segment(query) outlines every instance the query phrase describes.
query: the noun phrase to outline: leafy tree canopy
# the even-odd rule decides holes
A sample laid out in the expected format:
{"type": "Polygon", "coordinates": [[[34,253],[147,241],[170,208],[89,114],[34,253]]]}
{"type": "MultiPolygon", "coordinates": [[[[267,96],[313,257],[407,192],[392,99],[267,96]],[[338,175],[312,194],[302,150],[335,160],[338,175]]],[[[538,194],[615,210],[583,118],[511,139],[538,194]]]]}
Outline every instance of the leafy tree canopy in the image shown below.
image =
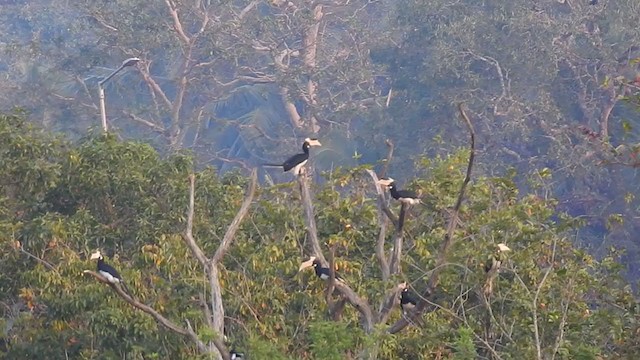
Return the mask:
{"type": "MultiPolygon", "coordinates": [[[[429,300],[427,309],[401,331],[389,333],[389,325],[404,316],[396,302],[385,321],[375,314],[373,329],[363,327],[361,310],[345,304],[337,314],[344,290],[326,295],[326,285],[310,271],[298,272],[298,265],[312,253],[299,189],[293,182],[256,189],[251,205],[219,267],[219,281],[224,307],[224,330],[227,346],[242,350],[250,359],[423,358],[471,359],[480,356],[499,359],[538,358],[635,358],[640,355],[638,339],[638,305],[621,275],[616,250],[600,261],[573,245],[583,222],[557,210],[557,201],[549,195],[553,174],[548,168],[526,174],[473,178],[458,214],[453,246],[447,254],[436,293],[429,300]],[[511,249],[494,279],[483,270],[498,243],[506,243],[511,249]],[[515,182],[517,176],[527,176],[530,191],[518,192],[515,182]]],[[[191,222],[193,237],[206,257],[218,252],[251,180],[237,171],[219,177],[212,167],[195,171],[193,189],[188,178],[194,168],[191,157],[182,153],[163,158],[146,144],[119,140],[112,136],[88,137],[72,144],[28,125],[21,115],[0,116],[1,201],[0,206],[0,299],[2,306],[0,352],[5,358],[156,358],[189,359],[204,358],[212,342],[223,337],[210,325],[210,275],[189,248],[188,231],[191,222]],[[132,306],[112,288],[82,272],[96,267],[88,255],[99,247],[109,262],[121,272],[134,298],[182,329],[191,329],[196,337],[182,336],[132,306]],[[194,190],[194,212],[190,216],[190,189],[194,190]]],[[[405,239],[399,270],[384,278],[375,249],[386,217],[381,213],[366,166],[338,170],[325,174],[325,183],[311,187],[320,242],[332,248],[334,265],[346,284],[376,313],[394,285],[405,281],[414,295],[420,298],[436,262],[470,152],[462,149],[416,162],[421,177],[400,183],[419,191],[425,203],[409,208],[400,236],[405,239]]],[[[382,237],[383,253],[391,252],[397,233],[382,237]]]]}

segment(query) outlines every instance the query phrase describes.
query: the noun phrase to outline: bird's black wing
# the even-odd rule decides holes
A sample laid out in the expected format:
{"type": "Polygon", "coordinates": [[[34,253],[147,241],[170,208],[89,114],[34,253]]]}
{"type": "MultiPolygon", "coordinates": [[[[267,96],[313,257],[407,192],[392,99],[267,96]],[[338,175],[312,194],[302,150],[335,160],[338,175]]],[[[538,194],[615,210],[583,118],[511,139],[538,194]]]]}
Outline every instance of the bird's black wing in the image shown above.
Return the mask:
{"type": "Polygon", "coordinates": [[[308,159],[308,154],[302,153],[300,153],[293,156],[292,156],[288,159],[282,164],[284,171],[286,172],[292,169],[297,165],[308,159]]]}
{"type": "Polygon", "coordinates": [[[122,280],[122,278],[115,268],[105,263],[104,263],[99,266],[98,270],[101,270],[107,272],[116,278],[122,280]]]}
{"type": "Polygon", "coordinates": [[[418,197],[417,193],[413,191],[409,190],[399,190],[397,193],[400,199],[401,198],[412,198],[417,199],[418,197]]]}
{"type": "Polygon", "coordinates": [[[401,305],[405,306],[409,305],[412,306],[416,306],[417,304],[417,302],[413,296],[407,291],[403,291],[401,294],[401,305]]]}
{"type": "MultiPolygon", "coordinates": [[[[321,278],[322,278],[323,275],[327,277],[327,281],[330,277],[330,272],[329,268],[322,267],[318,267],[317,269],[316,267],[316,275],[321,278]]],[[[335,279],[338,281],[343,281],[343,280],[336,272],[335,277],[335,279]]]]}

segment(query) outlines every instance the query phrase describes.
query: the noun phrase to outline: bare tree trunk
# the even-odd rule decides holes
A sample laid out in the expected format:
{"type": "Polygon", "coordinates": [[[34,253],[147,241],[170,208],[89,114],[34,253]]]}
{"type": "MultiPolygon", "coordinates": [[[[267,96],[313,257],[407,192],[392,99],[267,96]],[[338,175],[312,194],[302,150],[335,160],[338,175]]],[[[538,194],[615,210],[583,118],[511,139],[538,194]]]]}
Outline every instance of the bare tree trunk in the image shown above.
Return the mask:
{"type": "Polygon", "coordinates": [[[292,125],[299,129],[302,125],[301,117],[298,112],[295,106],[291,100],[289,96],[289,92],[287,88],[281,85],[280,90],[280,95],[286,111],[289,116],[292,125]]]}
{"type": "Polygon", "coordinates": [[[211,346],[209,352],[213,352],[216,358],[228,359],[229,353],[220,353],[217,338],[224,336],[224,308],[222,300],[222,290],[220,284],[218,267],[224,256],[230,247],[234,239],[235,235],[248,211],[253,199],[257,185],[257,171],[255,168],[251,174],[251,182],[248,189],[241,206],[226,232],[214,255],[210,258],[207,257],[197,243],[193,235],[193,225],[195,209],[195,175],[191,174],[189,177],[190,184],[189,199],[189,207],[187,213],[187,226],[182,238],[191,251],[193,255],[205,269],[205,273],[210,287],[210,306],[211,312],[207,310],[203,312],[207,322],[216,335],[216,339],[212,340],[215,347],[211,346]]]}
{"type": "Polygon", "coordinates": [[[317,43],[320,23],[324,15],[323,10],[323,5],[317,4],[313,9],[313,14],[314,24],[305,31],[303,43],[304,49],[303,60],[309,74],[309,78],[307,81],[307,103],[310,109],[309,114],[309,118],[312,132],[317,133],[320,129],[314,113],[317,106],[316,90],[317,84],[313,79],[316,65],[317,51],[317,43]]]}

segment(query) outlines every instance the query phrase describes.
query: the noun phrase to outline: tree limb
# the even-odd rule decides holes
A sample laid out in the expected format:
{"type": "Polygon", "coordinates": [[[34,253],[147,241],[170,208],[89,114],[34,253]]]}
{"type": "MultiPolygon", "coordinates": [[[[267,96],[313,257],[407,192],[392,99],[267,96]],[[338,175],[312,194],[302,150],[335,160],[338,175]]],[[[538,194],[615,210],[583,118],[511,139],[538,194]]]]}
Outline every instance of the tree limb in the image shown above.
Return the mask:
{"type": "Polygon", "coordinates": [[[251,174],[251,181],[243,202],[236,215],[227,229],[223,239],[217,249],[213,257],[208,262],[206,269],[210,288],[212,321],[214,325],[214,329],[220,333],[224,331],[224,308],[222,298],[222,292],[220,284],[218,267],[224,256],[228,250],[242,221],[245,217],[253,200],[257,184],[257,170],[254,168],[251,174]]]}
{"type": "Polygon", "coordinates": [[[382,280],[387,281],[390,275],[390,270],[384,247],[386,239],[387,219],[385,216],[384,208],[388,209],[384,200],[384,194],[378,182],[378,178],[374,171],[370,170],[366,170],[372,178],[377,192],[378,212],[378,221],[380,225],[380,228],[376,245],[376,256],[378,260],[381,272],[382,280]]]}
{"type": "Polygon", "coordinates": [[[366,170],[372,178],[378,195],[377,199],[379,208],[384,212],[391,221],[395,227],[399,226],[398,225],[398,219],[389,208],[386,204],[384,192],[378,183],[378,176],[371,170],[366,170]]]}
{"type": "Polygon", "coordinates": [[[229,248],[242,221],[246,215],[253,200],[257,184],[257,170],[254,168],[251,173],[251,181],[243,202],[235,217],[227,229],[227,230],[222,241],[213,257],[212,261],[216,263],[220,262],[229,248]]]}
{"type": "Polygon", "coordinates": [[[142,124],[150,128],[154,131],[163,134],[165,131],[164,127],[158,125],[148,120],[142,118],[130,112],[124,111],[123,112],[124,114],[128,116],[132,120],[142,124]]]}
{"type": "Polygon", "coordinates": [[[384,164],[380,173],[380,178],[382,178],[386,177],[386,174],[388,171],[389,166],[393,156],[394,150],[394,143],[390,140],[388,139],[384,141],[388,148],[388,153],[386,159],[384,159],[384,164]]]}
{"type": "Polygon", "coordinates": [[[180,20],[178,14],[177,10],[174,4],[169,0],[165,0],[171,16],[173,20],[173,27],[176,32],[181,40],[186,44],[190,44],[190,39],[185,33],[180,20]]]}
{"type": "Polygon", "coordinates": [[[403,233],[404,219],[406,215],[407,207],[406,203],[401,203],[400,213],[396,227],[395,232],[394,241],[394,245],[389,264],[390,274],[393,275],[399,273],[400,269],[400,263],[402,255],[403,241],[403,233]]]}
{"type": "Polygon", "coordinates": [[[197,244],[193,236],[193,225],[195,206],[195,175],[190,173],[189,178],[190,185],[189,198],[189,207],[187,213],[187,222],[186,231],[181,235],[184,241],[190,249],[192,253],[204,268],[208,267],[207,266],[208,260],[207,258],[201,249],[197,244]]]}
{"type": "Polygon", "coordinates": [[[157,94],[162,100],[167,108],[170,109],[173,107],[171,102],[165,93],[159,85],[151,76],[148,68],[150,64],[147,62],[145,62],[144,66],[140,66],[139,69],[143,79],[151,89],[153,93],[157,94]]]}
{"type": "Polygon", "coordinates": [[[442,243],[434,269],[429,278],[427,286],[413,313],[406,317],[403,317],[390,327],[388,328],[388,332],[393,334],[398,332],[405,328],[409,323],[407,318],[413,319],[422,315],[427,305],[427,300],[435,291],[439,282],[439,276],[446,262],[448,252],[454,241],[453,235],[458,223],[459,211],[463,201],[466,188],[471,179],[471,175],[475,154],[475,132],[472,124],[464,109],[462,104],[459,104],[458,109],[467,127],[470,134],[470,152],[466,174],[460,189],[456,203],[453,209],[451,217],[449,221],[443,243],[442,243]]]}
{"type": "Polygon", "coordinates": [[[532,303],[533,326],[535,343],[537,355],[538,360],[543,360],[542,351],[542,345],[539,333],[538,318],[537,313],[538,301],[541,290],[548,276],[553,268],[553,265],[555,261],[556,247],[557,241],[555,237],[554,238],[551,260],[550,259],[550,264],[537,287],[532,303]]]}
{"type": "Polygon", "coordinates": [[[302,174],[296,177],[300,188],[301,198],[305,213],[305,223],[309,240],[311,241],[312,251],[315,257],[322,261],[325,265],[327,262],[322,252],[322,251],[317,234],[313,204],[311,198],[309,186],[306,174],[302,174]]]}
{"type": "Polygon", "coordinates": [[[397,284],[394,288],[388,291],[386,296],[381,304],[378,317],[378,323],[385,323],[388,318],[390,313],[397,301],[400,292],[403,288],[403,284],[397,284]]]}
{"type": "MultiPolygon", "coordinates": [[[[302,174],[297,179],[300,187],[301,199],[305,212],[305,224],[307,228],[307,232],[312,245],[312,250],[315,257],[320,260],[323,264],[327,264],[321,249],[317,234],[317,230],[315,220],[313,206],[306,174],[302,174]]],[[[365,332],[369,333],[373,331],[373,315],[370,307],[366,300],[360,297],[347,285],[343,281],[334,281],[335,286],[345,299],[360,312],[362,316],[362,321],[365,332]]]]}
{"type": "Polygon", "coordinates": [[[360,312],[362,316],[362,324],[365,332],[370,334],[373,330],[374,321],[373,320],[373,315],[370,307],[366,300],[365,300],[355,293],[349,286],[342,282],[335,282],[335,286],[340,292],[354,308],[360,312]]]}
{"type": "Polygon", "coordinates": [[[332,299],[332,295],[335,288],[335,281],[336,283],[335,274],[335,245],[330,246],[328,262],[329,260],[329,272],[330,276],[327,283],[327,287],[325,292],[325,296],[330,312],[334,311],[333,310],[334,303],[332,299]]]}
{"type": "Polygon", "coordinates": [[[25,250],[24,249],[21,243],[16,247],[22,252],[22,253],[35,260],[39,263],[43,265],[43,266],[51,271],[55,272],[56,274],[60,275],[60,274],[54,266],[50,263],[45,260],[38,257],[25,250]]]}
{"type": "MultiPolygon", "coordinates": [[[[121,298],[135,308],[144,312],[153,317],[156,321],[169,330],[186,337],[193,341],[201,353],[208,353],[210,352],[207,346],[200,340],[195,332],[190,327],[186,329],[179,326],[168,319],[151,307],[135,299],[128,294],[119,286],[108,281],[108,280],[98,273],[90,270],[84,270],[82,273],[91,275],[101,282],[108,284],[121,298]]],[[[224,360],[230,360],[229,356],[229,352],[220,336],[215,336],[213,342],[219,352],[221,353],[224,360]]]]}

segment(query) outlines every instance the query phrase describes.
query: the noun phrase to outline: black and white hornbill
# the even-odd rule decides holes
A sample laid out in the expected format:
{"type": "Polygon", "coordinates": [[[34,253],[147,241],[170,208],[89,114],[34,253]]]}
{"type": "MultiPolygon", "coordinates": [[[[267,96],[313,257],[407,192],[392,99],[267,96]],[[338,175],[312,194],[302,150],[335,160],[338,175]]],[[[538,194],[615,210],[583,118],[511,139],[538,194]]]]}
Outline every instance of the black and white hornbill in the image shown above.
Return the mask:
{"type": "MultiPolygon", "coordinates": [[[[302,263],[299,268],[299,272],[307,268],[313,267],[315,271],[317,277],[323,280],[329,280],[330,276],[330,271],[328,267],[323,267],[320,261],[313,256],[310,259],[302,263]]],[[[344,281],[335,273],[335,280],[342,282],[344,281]]]]}
{"type": "Polygon", "coordinates": [[[500,269],[501,265],[507,258],[505,253],[512,250],[509,247],[502,243],[499,243],[494,253],[489,256],[485,265],[484,269],[486,273],[492,272],[496,272],[500,269]]]}
{"type": "Polygon", "coordinates": [[[488,257],[487,261],[484,266],[484,269],[487,275],[485,282],[483,286],[483,293],[487,299],[492,296],[493,293],[494,281],[498,275],[502,264],[507,258],[506,252],[511,251],[511,249],[504,244],[500,242],[497,246],[495,251],[488,257]]]}
{"type": "Polygon", "coordinates": [[[302,167],[307,163],[309,156],[309,150],[311,146],[321,146],[321,143],[317,139],[307,138],[303,141],[302,148],[303,152],[292,156],[285,161],[281,164],[263,164],[266,166],[282,167],[284,172],[292,171],[294,175],[300,175],[302,167]]]}
{"type": "Polygon", "coordinates": [[[240,360],[244,359],[244,354],[240,352],[234,351],[236,350],[231,350],[230,354],[229,354],[231,360],[240,360]]]}
{"type": "Polygon", "coordinates": [[[414,297],[410,294],[409,289],[409,288],[405,283],[402,287],[402,288],[400,296],[400,305],[404,315],[413,310],[417,304],[417,302],[414,297]]]}
{"type": "Polygon", "coordinates": [[[408,205],[412,205],[420,203],[421,201],[417,194],[413,191],[409,190],[398,190],[396,186],[394,178],[384,178],[378,180],[378,184],[385,186],[389,189],[391,195],[394,199],[399,201],[408,205]]]}
{"type": "Polygon", "coordinates": [[[120,284],[127,293],[129,292],[125,284],[123,279],[119,273],[111,266],[104,261],[104,258],[99,250],[91,255],[90,260],[97,260],[97,272],[105,278],[109,282],[113,284],[120,284]]]}

